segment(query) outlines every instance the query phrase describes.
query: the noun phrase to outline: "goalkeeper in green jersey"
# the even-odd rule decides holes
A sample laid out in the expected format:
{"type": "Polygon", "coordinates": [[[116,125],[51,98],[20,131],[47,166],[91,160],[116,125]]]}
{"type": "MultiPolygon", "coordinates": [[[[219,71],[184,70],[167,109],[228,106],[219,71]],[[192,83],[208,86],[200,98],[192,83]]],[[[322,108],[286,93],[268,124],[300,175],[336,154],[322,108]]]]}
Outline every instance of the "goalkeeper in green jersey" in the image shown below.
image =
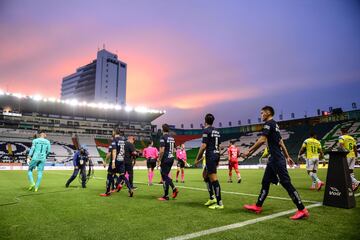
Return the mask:
{"type": "Polygon", "coordinates": [[[37,192],[41,181],[46,160],[51,148],[50,141],[46,139],[46,135],[45,132],[40,132],[37,138],[32,141],[32,145],[29,154],[27,158],[27,161],[29,165],[28,172],[28,177],[30,184],[29,191],[33,191],[37,192]],[[36,184],[35,183],[33,177],[33,171],[36,167],[38,172],[36,184]]]}

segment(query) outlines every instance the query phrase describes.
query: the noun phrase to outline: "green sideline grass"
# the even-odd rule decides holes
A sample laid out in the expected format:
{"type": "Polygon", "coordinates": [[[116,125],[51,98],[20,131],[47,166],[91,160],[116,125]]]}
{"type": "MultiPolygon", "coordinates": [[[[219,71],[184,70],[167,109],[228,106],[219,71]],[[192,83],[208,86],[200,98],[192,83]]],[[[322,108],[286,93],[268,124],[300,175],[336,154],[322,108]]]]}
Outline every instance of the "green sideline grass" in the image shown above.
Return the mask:
{"type": "MultiPolygon", "coordinates": [[[[90,180],[86,189],[81,189],[77,178],[67,190],[64,185],[72,171],[45,171],[42,183],[38,193],[26,191],[28,186],[26,171],[0,171],[0,239],[164,239],[252,219],[295,208],[292,202],[287,200],[267,199],[265,203],[263,213],[258,215],[247,212],[242,209],[243,204],[256,202],[256,197],[222,193],[225,209],[217,211],[207,209],[203,204],[208,198],[207,192],[203,191],[180,188],[178,199],[165,202],[155,200],[162,195],[162,187],[143,184],[147,181],[146,171],[138,170],[134,172],[138,188],[133,199],[129,198],[125,189],[107,198],[98,197],[98,194],[104,192],[106,171],[95,171],[96,178],[90,180]]],[[[340,209],[321,206],[310,210],[311,217],[307,220],[291,221],[285,216],[240,228],[206,236],[198,239],[286,239],[358,239],[360,222],[360,197],[356,199],[358,208],[350,209],[340,209]]],[[[258,194],[263,170],[241,170],[243,180],[242,184],[232,183],[226,183],[228,171],[220,170],[219,175],[222,191],[258,194]]],[[[303,200],[322,201],[323,197],[323,190],[319,192],[309,190],[310,179],[303,169],[290,170],[291,177],[303,200]]],[[[205,189],[201,176],[201,169],[186,169],[185,184],[176,185],[205,189]]],[[[288,198],[286,191],[280,186],[272,186],[269,195],[288,198]]],[[[319,174],[320,178],[325,179],[326,170],[320,170],[319,174]]],[[[156,171],[155,182],[159,182],[159,173],[156,171]]],[[[358,178],[360,172],[356,171],[358,178]]]]}

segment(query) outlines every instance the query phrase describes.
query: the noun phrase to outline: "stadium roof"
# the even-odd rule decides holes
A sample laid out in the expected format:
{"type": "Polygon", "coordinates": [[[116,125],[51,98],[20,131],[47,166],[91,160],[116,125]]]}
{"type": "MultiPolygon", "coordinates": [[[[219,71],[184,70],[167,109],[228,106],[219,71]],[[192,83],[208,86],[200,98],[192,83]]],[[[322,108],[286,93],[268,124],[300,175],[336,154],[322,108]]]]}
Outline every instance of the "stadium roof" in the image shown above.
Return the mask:
{"type": "Polygon", "coordinates": [[[0,90],[0,107],[5,111],[9,111],[15,113],[27,114],[32,113],[36,113],[54,116],[67,116],[87,118],[91,118],[120,121],[152,121],[164,114],[164,110],[149,109],[149,108],[143,106],[133,107],[128,105],[124,106],[104,103],[90,103],[82,101],[81,102],[75,99],[67,100],[62,100],[54,98],[44,98],[39,95],[28,96],[18,93],[13,93],[5,92],[0,90]]]}

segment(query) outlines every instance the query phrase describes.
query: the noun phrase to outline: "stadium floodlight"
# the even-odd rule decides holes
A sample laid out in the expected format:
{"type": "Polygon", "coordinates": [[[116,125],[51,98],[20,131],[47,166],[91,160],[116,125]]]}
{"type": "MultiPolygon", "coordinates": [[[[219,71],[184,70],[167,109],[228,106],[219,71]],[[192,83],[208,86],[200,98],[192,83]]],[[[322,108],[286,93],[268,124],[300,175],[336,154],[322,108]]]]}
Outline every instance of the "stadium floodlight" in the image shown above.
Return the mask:
{"type": "Polygon", "coordinates": [[[115,105],[115,110],[121,110],[122,109],[121,105],[115,105]]]}
{"type": "Polygon", "coordinates": [[[13,93],[12,96],[14,96],[20,99],[26,97],[20,93],[13,93]]]}
{"type": "Polygon", "coordinates": [[[47,101],[52,102],[57,102],[57,99],[52,97],[51,97],[47,99],[49,100],[47,101]]]}
{"type": "Polygon", "coordinates": [[[0,96],[3,95],[5,95],[5,92],[4,91],[0,89],[0,96]]]}
{"type": "Polygon", "coordinates": [[[135,110],[137,112],[142,113],[146,113],[150,112],[149,109],[143,106],[138,106],[140,107],[136,107],[135,110]]]}
{"type": "Polygon", "coordinates": [[[37,95],[30,96],[33,100],[38,101],[39,101],[43,100],[42,96],[37,94],[37,95]]]}
{"type": "Polygon", "coordinates": [[[129,106],[126,106],[125,109],[126,112],[130,112],[133,111],[133,107],[129,106]]]}
{"type": "Polygon", "coordinates": [[[73,99],[68,102],[69,104],[69,105],[73,106],[77,106],[79,102],[78,101],[77,99],[73,99]]]}

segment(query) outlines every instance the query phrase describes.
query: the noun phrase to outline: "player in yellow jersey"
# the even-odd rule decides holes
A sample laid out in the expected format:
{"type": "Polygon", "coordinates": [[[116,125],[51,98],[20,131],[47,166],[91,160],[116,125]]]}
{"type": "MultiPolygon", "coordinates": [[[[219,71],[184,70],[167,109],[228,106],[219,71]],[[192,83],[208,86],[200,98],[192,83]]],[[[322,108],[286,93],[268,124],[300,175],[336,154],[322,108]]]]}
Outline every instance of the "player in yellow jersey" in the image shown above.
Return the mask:
{"type": "Polygon", "coordinates": [[[304,141],[298,155],[299,159],[303,153],[304,154],[305,152],[306,158],[306,167],[308,174],[311,178],[313,181],[312,180],[312,185],[310,189],[314,190],[315,188],[319,191],[325,184],[318,178],[317,173],[318,168],[319,160],[323,158],[323,153],[322,149],[321,144],[316,138],[316,134],[315,133],[311,133],[309,138],[304,141]]]}
{"type": "Polygon", "coordinates": [[[354,169],[356,159],[358,156],[356,144],[356,141],[352,136],[348,135],[347,128],[342,128],[341,131],[342,135],[339,138],[339,144],[341,149],[345,151],[350,152],[347,155],[348,166],[349,168],[353,191],[357,190],[359,186],[359,181],[355,178],[354,169]]]}

